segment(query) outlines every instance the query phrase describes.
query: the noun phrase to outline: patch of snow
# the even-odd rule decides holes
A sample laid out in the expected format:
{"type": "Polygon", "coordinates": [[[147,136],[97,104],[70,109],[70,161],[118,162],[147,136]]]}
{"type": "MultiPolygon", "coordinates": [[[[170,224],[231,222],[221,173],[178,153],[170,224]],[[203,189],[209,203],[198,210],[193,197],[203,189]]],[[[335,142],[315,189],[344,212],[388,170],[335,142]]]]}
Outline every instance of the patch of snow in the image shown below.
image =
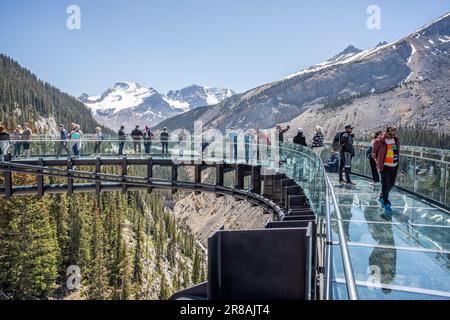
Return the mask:
{"type": "Polygon", "coordinates": [[[446,35],[445,36],[444,35],[445,39],[439,38],[438,39],[440,42],[445,43],[450,42],[450,37],[446,35]]]}
{"type": "Polygon", "coordinates": [[[412,48],[411,54],[408,60],[407,64],[409,65],[411,62],[412,58],[417,51],[414,45],[411,42],[410,46],[411,44],[411,50],[412,48]]]}
{"type": "Polygon", "coordinates": [[[428,40],[429,43],[433,45],[435,45],[434,41],[430,39],[431,40],[428,40]]]}
{"type": "Polygon", "coordinates": [[[166,97],[162,98],[173,108],[180,109],[184,109],[182,110],[186,111],[190,110],[190,106],[189,103],[185,102],[178,101],[176,100],[172,100],[166,97]]]}

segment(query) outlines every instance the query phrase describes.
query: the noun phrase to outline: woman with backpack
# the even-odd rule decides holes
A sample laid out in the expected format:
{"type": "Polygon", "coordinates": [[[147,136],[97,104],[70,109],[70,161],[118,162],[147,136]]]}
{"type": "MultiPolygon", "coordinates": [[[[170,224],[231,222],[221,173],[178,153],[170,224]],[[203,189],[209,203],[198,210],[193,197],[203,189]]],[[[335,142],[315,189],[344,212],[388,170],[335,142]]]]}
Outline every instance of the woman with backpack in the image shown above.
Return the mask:
{"type": "Polygon", "coordinates": [[[382,132],[383,131],[376,131],[372,136],[372,140],[370,145],[366,152],[366,157],[369,161],[371,169],[372,175],[372,180],[370,183],[371,187],[379,186],[380,182],[380,178],[376,162],[373,158],[372,154],[374,143],[378,138],[382,132]]]}

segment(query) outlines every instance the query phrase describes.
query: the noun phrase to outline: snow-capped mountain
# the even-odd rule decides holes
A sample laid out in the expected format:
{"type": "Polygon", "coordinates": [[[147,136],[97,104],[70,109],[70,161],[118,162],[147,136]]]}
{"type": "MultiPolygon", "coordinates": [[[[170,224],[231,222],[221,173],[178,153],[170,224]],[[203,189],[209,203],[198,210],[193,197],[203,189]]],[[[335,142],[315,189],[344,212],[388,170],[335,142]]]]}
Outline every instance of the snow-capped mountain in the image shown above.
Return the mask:
{"type": "Polygon", "coordinates": [[[170,91],[167,94],[167,100],[170,104],[173,100],[175,102],[174,106],[180,106],[179,103],[183,105],[187,106],[191,109],[201,106],[215,105],[228,98],[234,95],[236,93],[230,89],[218,88],[213,88],[196,85],[191,85],[180,90],[170,91]]]}
{"type": "Polygon", "coordinates": [[[292,74],[279,80],[231,97],[223,102],[209,108],[200,108],[165,121],[159,125],[174,129],[181,126],[191,128],[195,120],[201,120],[209,126],[223,130],[232,126],[242,128],[270,128],[279,123],[290,123],[293,131],[297,126],[313,133],[315,125],[321,125],[327,135],[333,136],[348,123],[355,125],[355,132],[368,134],[389,124],[414,125],[420,123],[450,133],[450,12],[443,16],[405,37],[390,43],[381,42],[373,48],[362,51],[352,46],[347,47],[344,51],[324,62],[292,74]]]}
{"type": "Polygon", "coordinates": [[[235,94],[231,89],[212,88],[194,85],[179,90],[171,91],[166,96],[151,88],[147,88],[134,82],[121,81],[116,83],[99,96],[90,96],[87,94],[82,94],[78,99],[92,110],[93,115],[99,122],[112,129],[116,130],[122,125],[129,127],[133,127],[137,124],[153,126],[168,118],[195,108],[201,106],[207,106],[216,104],[235,94]]]}

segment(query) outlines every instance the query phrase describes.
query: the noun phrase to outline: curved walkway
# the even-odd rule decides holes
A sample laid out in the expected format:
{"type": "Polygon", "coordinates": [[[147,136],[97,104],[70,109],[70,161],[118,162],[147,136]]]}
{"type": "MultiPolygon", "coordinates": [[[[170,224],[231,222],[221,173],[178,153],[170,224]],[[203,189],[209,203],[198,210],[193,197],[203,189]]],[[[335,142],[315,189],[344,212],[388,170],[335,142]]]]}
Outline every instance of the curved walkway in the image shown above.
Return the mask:
{"type": "MultiPolygon", "coordinates": [[[[409,194],[393,188],[390,198],[393,205],[394,213],[391,220],[385,220],[382,216],[383,212],[376,203],[380,192],[371,188],[367,179],[355,176],[354,181],[358,184],[354,187],[339,186],[337,174],[328,174],[334,187],[344,225],[347,240],[352,264],[360,299],[450,299],[450,213],[429,204],[409,194]]],[[[341,260],[339,252],[335,251],[334,267],[336,272],[335,287],[335,296],[345,298],[346,290],[341,260]]],[[[333,240],[337,240],[337,235],[333,234],[333,240]]],[[[336,232],[335,224],[332,231],[336,232]]]]}

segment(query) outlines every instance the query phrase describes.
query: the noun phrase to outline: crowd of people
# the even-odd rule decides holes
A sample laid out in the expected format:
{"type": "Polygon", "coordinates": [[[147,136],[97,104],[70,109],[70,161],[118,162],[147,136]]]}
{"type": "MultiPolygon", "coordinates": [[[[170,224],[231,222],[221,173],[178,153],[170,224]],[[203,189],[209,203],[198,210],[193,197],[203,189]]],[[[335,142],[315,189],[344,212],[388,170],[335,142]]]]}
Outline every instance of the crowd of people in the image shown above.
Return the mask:
{"type": "MultiPolygon", "coordinates": [[[[388,213],[393,212],[389,198],[389,192],[395,184],[399,165],[399,158],[400,142],[397,136],[395,127],[390,126],[384,131],[378,131],[373,134],[370,146],[366,152],[366,157],[370,164],[372,175],[371,187],[381,186],[381,191],[379,199],[380,205],[388,213]]],[[[355,156],[353,125],[346,125],[343,132],[338,132],[333,139],[331,154],[324,165],[327,172],[338,172],[339,184],[355,185],[351,177],[352,160],[355,156]]],[[[32,130],[27,122],[21,126],[17,126],[11,133],[7,132],[4,126],[0,124],[0,153],[3,157],[11,153],[14,158],[23,156],[29,159],[32,134],[32,130]]],[[[56,156],[59,157],[63,151],[69,156],[79,157],[82,146],[84,135],[79,124],[72,122],[69,133],[63,124],[59,124],[59,138],[56,148],[56,156]]],[[[130,134],[134,152],[138,156],[142,151],[141,146],[144,145],[144,153],[150,155],[155,134],[148,125],[142,131],[137,124],[130,134]]],[[[244,135],[244,156],[246,161],[253,159],[255,150],[251,145],[264,143],[267,147],[267,152],[270,153],[271,137],[266,131],[247,130],[244,135]]],[[[310,147],[319,157],[325,148],[323,130],[317,125],[310,141],[310,147]]],[[[232,159],[238,160],[238,131],[231,126],[227,138],[231,146],[229,151],[232,159]]],[[[159,142],[161,146],[161,152],[163,156],[169,156],[169,146],[170,134],[165,126],[159,133],[159,142]]],[[[178,142],[178,155],[183,157],[188,140],[188,134],[183,127],[177,135],[178,142]]],[[[95,131],[94,142],[94,155],[100,157],[104,135],[101,128],[97,127],[95,131]]],[[[124,126],[121,126],[118,135],[119,144],[118,155],[123,156],[127,136],[124,126]]],[[[308,147],[307,140],[303,129],[298,127],[297,132],[292,143],[308,147]]],[[[277,124],[276,132],[280,144],[285,142],[285,133],[289,130],[290,126],[283,127],[277,124]]],[[[203,141],[202,146],[203,152],[212,141],[203,141]]]]}

